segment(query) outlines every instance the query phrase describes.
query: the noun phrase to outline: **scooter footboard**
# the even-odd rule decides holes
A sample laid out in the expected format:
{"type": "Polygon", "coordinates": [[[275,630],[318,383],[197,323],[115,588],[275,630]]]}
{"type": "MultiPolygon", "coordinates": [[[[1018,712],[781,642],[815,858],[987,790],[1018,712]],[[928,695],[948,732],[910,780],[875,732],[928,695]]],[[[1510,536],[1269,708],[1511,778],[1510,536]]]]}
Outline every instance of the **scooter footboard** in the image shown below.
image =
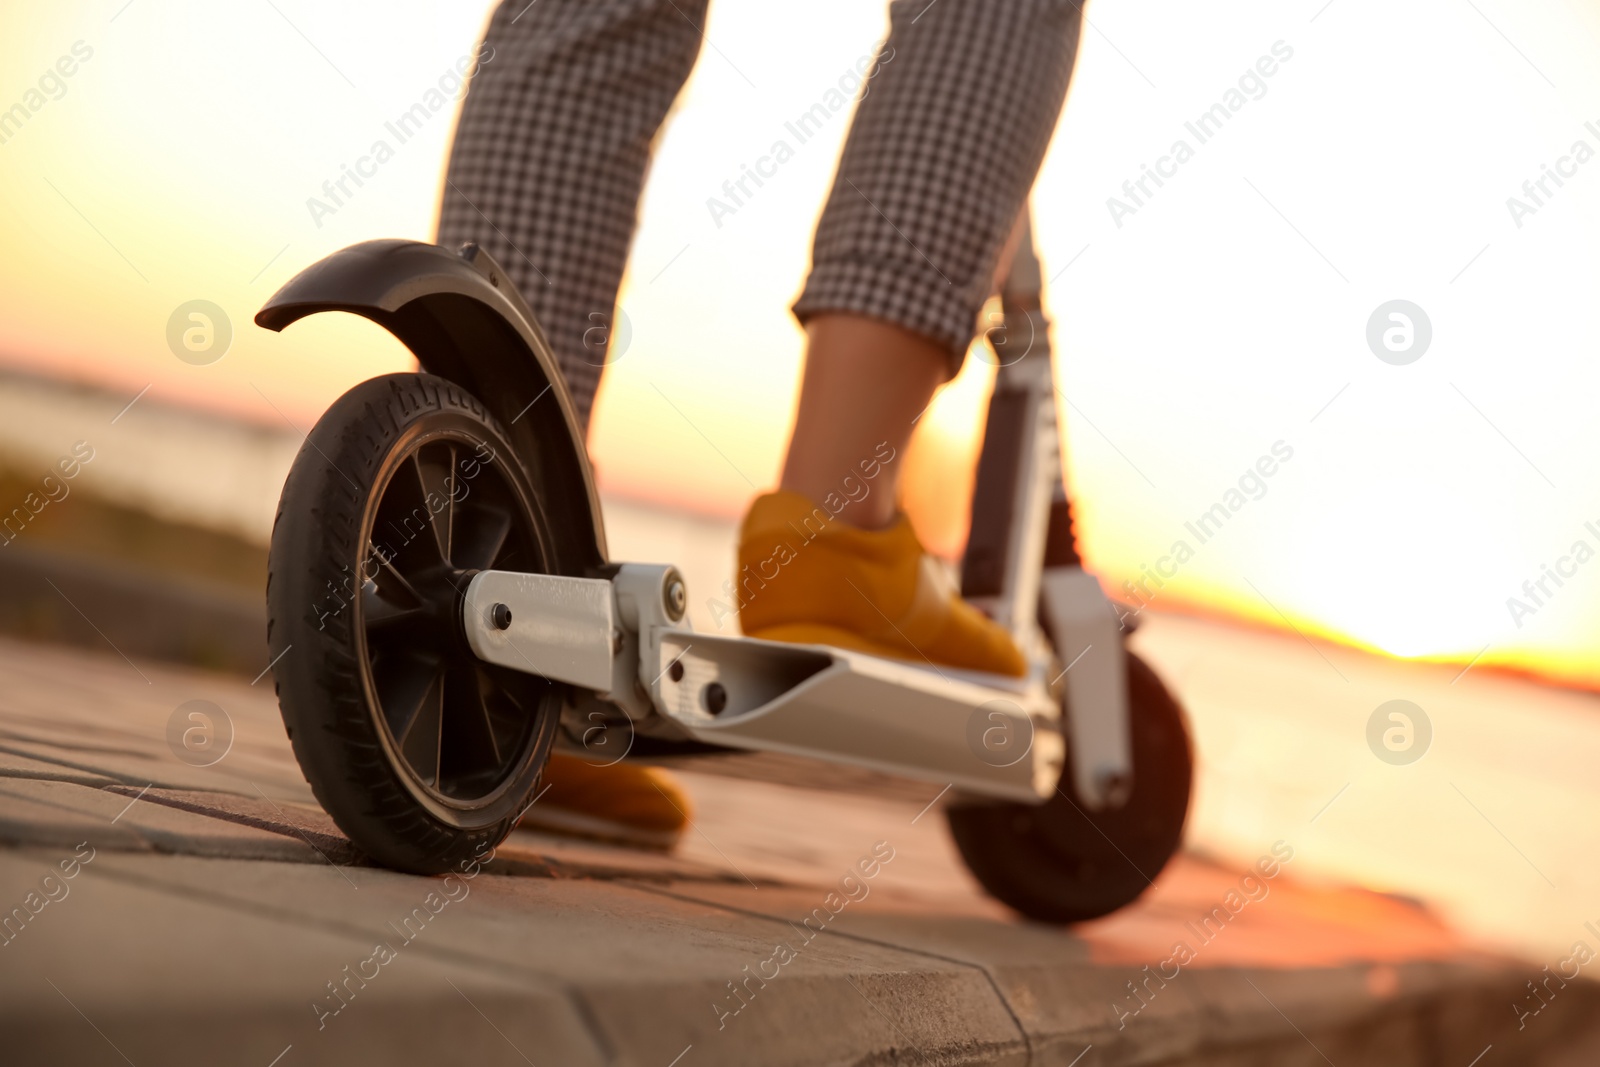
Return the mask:
{"type": "Polygon", "coordinates": [[[1064,756],[1057,706],[1041,686],[1009,681],[946,668],[924,667],[840,649],[715,636],[671,629],[658,631],[660,670],[650,687],[657,709],[697,740],[721,746],[788,754],[848,764],[897,776],[950,785],[965,792],[1035,803],[1052,794],[1059,780],[1064,756]]]}
{"type": "Polygon", "coordinates": [[[847,765],[904,778],[947,785],[967,793],[1037,804],[1055,792],[1065,760],[1061,710],[1037,667],[1025,680],[891,659],[827,646],[803,645],[697,633],[681,626],[683,591],[675,569],[662,565],[623,564],[612,580],[484,570],[473,578],[463,599],[462,622],[470,647],[482,660],[569,683],[611,702],[637,722],[658,716],[690,740],[725,748],[784,754],[847,765]]]}

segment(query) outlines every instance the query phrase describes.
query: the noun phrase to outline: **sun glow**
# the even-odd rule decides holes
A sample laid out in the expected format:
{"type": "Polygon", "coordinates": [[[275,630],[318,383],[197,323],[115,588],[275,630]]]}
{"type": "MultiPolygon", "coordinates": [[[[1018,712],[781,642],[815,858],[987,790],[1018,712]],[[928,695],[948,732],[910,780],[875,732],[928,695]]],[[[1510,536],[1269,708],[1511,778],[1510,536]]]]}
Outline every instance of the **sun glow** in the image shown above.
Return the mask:
{"type": "MultiPolygon", "coordinates": [[[[1503,38],[1470,9],[1423,3],[1374,14],[1340,4],[1318,14],[1260,0],[1228,7],[1100,2],[1034,201],[1055,332],[1067,465],[1085,556],[1128,605],[1221,611],[1402,656],[1502,664],[1600,684],[1600,567],[1580,567],[1522,615],[1508,605],[1600,522],[1593,397],[1600,394],[1600,365],[1579,356],[1600,344],[1599,168],[1561,168],[1579,140],[1600,149],[1595,11],[1504,8],[1493,13],[1503,38]],[[1432,346],[1409,366],[1382,361],[1366,343],[1368,317],[1395,298],[1427,310],[1432,346]],[[1280,441],[1295,455],[1202,543],[1186,529],[1280,441]],[[1246,102],[1197,138],[1187,127],[1238,90],[1246,102]],[[1163,165],[1178,139],[1190,144],[1181,167],[1163,165]],[[1265,55],[1275,72],[1245,84],[1265,55]],[[1185,540],[1193,555],[1163,564],[1185,540]]],[[[12,10],[0,49],[0,107],[27,105],[0,142],[0,182],[9,221],[0,231],[0,358],[304,429],[345,387],[410,363],[406,352],[370,324],[328,315],[274,336],[249,325],[254,310],[296,270],[355,240],[431,235],[454,104],[435,112],[330,213],[308,208],[474,46],[488,4],[211,5],[66,3],[12,10]],[[222,305],[236,328],[228,357],[205,368],[175,360],[164,339],[171,310],[199,296],[222,305]],[[71,76],[39,80],[76,55],[71,76]]],[[[847,126],[843,112],[788,156],[774,177],[732,215],[707,206],[885,32],[881,8],[832,0],[798,9],[726,0],[713,6],[707,50],[660,140],[621,304],[633,323],[633,344],[607,372],[590,445],[609,490],[727,515],[776,478],[799,372],[802,338],[785,311],[805,275],[810,233],[847,126]]],[[[990,367],[974,359],[923,419],[905,467],[905,502],[931,547],[958,552],[990,367]]]]}

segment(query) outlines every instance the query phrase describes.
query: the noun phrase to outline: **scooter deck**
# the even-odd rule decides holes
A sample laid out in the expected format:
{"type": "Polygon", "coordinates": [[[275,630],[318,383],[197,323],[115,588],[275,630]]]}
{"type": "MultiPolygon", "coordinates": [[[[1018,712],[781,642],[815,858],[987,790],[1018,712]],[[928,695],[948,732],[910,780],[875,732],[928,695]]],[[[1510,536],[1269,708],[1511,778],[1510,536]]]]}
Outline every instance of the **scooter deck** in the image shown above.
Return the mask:
{"type": "Polygon", "coordinates": [[[627,716],[636,733],[821,760],[1035,804],[1054,793],[1065,760],[1060,707],[1036,665],[1028,678],[1015,678],[896,660],[839,648],[700,633],[684,628],[664,610],[675,572],[667,566],[624,564],[612,580],[486,570],[474,576],[464,599],[463,620],[470,646],[480,658],[507,668],[537,673],[588,690],[627,716]]]}
{"type": "Polygon", "coordinates": [[[668,630],[660,633],[660,661],[683,666],[659,677],[654,684],[657,708],[700,741],[819,759],[1028,802],[1050,795],[1059,777],[1063,752],[1056,704],[1038,683],[886,658],[844,649],[668,630]],[[722,702],[721,708],[708,708],[708,694],[722,702]]]}
{"type": "MultiPolygon", "coordinates": [[[[640,737],[624,758],[626,762],[734,779],[757,781],[816,791],[927,805],[934,799],[951,800],[967,795],[944,785],[822,759],[780,753],[712,746],[699,742],[682,742],[640,737]]],[[[593,750],[566,740],[564,734],[556,746],[560,751],[596,763],[610,762],[597,757],[593,750]]]]}

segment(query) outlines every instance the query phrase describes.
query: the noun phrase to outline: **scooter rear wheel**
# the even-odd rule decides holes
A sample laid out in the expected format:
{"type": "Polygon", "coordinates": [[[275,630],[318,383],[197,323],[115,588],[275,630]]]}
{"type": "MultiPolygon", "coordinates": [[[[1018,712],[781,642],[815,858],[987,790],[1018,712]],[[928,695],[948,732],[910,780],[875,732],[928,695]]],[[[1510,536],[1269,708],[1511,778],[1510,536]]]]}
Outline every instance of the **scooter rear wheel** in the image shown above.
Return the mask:
{"type": "Polygon", "coordinates": [[[1083,807],[1075,794],[1070,757],[1054,796],[1041,805],[1002,802],[950,806],[947,819],[956,844],[971,872],[990,894],[1028,918],[1057,924],[1095,919],[1127,905],[1147,889],[1179,846],[1190,800],[1193,759],[1184,713],[1158,677],[1135,653],[1127,652],[1128,692],[1133,742],[1133,792],[1124,806],[1095,812],[1083,807]]]}
{"type": "Polygon", "coordinates": [[[473,655],[461,628],[461,604],[472,575],[487,568],[548,573],[552,564],[550,528],[534,482],[495,421],[476,399],[447,380],[424,374],[394,374],[363,382],[336,401],[305,440],[283,489],[269,557],[269,643],[280,706],[297,758],[319,802],[358,848],[386,866],[417,873],[440,873],[482,858],[512,830],[544,768],[565,690],[545,679],[483,663],[473,655]]]}

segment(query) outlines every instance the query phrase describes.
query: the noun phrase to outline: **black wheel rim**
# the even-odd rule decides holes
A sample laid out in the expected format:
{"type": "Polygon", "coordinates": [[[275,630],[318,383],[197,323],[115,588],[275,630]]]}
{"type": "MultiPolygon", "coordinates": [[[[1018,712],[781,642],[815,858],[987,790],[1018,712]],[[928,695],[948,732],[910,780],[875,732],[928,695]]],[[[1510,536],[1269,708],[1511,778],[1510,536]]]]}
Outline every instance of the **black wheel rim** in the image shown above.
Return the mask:
{"type": "Polygon", "coordinates": [[[472,653],[461,627],[461,604],[472,576],[486,568],[544,572],[548,555],[539,519],[521,479],[505,467],[513,461],[506,446],[462,426],[429,427],[418,426],[392,450],[366,511],[357,632],[369,706],[407,789],[434,808],[463,813],[494,805],[532,758],[542,716],[556,688],[546,680],[484,663],[472,653]]]}

